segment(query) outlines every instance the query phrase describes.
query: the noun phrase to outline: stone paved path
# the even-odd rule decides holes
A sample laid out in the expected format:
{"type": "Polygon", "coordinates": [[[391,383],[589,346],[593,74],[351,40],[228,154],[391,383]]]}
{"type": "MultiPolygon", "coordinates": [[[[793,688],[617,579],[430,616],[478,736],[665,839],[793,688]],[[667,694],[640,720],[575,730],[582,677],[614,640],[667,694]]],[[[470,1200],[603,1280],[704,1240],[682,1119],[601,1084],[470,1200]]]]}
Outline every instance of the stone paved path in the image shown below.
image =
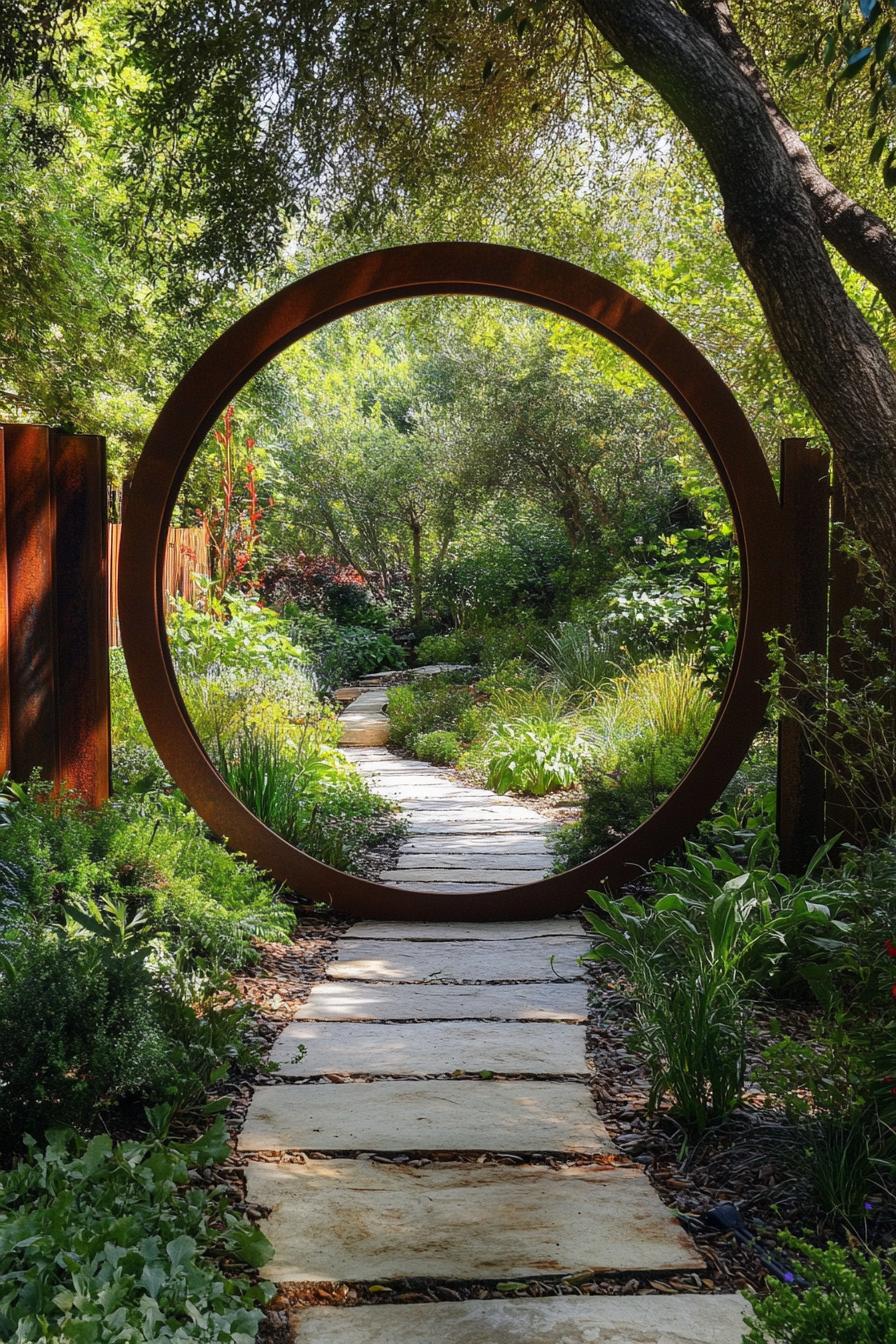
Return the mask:
{"type": "MultiPolygon", "coordinates": [[[[247,1197],[265,1211],[264,1228],[276,1251],[264,1273],[277,1283],[434,1281],[462,1294],[464,1283],[631,1274],[653,1279],[702,1271],[701,1255],[639,1168],[616,1151],[592,1104],[583,1035],[586,988],[574,958],[589,945],[575,920],[551,920],[506,926],[357,924],[339,939],[340,978],[319,985],[274,1046],[273,1057],[284,1062],[283,1079],[256,1089],[239,1145],[247,1159],[247,1197]],[[433,958],[450,966],[452,985],[432,980],[433,958]],[[565,979],[557,981],[553,967],[562,950],[565,979]],[[527,983],[511,983],[523,966],[527,983]]],[[[291,1314],[292,1339],[300,1344],[740,1344],[744,1303],[738,1296],[678,1295],[524,1297],[504,1301],[497,1287],[487,1300],[344,1308],[304,1307],[291,1314]]]]}
{"type": "Polygon", "coordinates": [[[379,880],[397,887],[428,892],[490,891],[540,880],[551,870],[552,857],[546,841],[552,826],[540,813],[506,797],[464,784],[453,770],[396,757],[385,747],[343,745],[344,752],[376,792],[399,804],[410,825],[408,833],[393,868],[379,874],[379,880]]]}

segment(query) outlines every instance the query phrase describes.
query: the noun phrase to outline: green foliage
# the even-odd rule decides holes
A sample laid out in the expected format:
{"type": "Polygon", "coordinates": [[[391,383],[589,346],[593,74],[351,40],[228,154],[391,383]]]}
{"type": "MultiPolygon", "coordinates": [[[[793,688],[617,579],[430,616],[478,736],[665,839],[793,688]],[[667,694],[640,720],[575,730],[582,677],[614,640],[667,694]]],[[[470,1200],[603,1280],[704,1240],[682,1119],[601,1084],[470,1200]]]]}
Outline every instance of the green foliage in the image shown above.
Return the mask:
{"type": "Polygon", "coordinates": [[[717,946],[726,940],[722,917],[711,913],[703,936],[693,936],[681,943],[660,902],[651,909],[628,895],[616,901],[600,891],[587,893],[603,914],[586,911],[586,917],[600,940],[590,959],[611,959],[624,970],[630,983],[636,1022],[632,1043],[643,1054],[651,1076],[650,1104],[654,1107],[668,1095],[673,1113],[687,1130],[698,1133],[733,1110],[741,1099],[745,1076],[747,1019],[742,983],[730,971],[725,956],[716,955],[717,946]]]}
{"type": "Polygon", "coordinates": [[[753,1314],[746,1327],[745,1344],[860,1344],[896,1344],[896,1304],[891,1285],[895,1267],[892,1254],[882,1260],[853,1248],[847,1249],[830,1243],[824,1250],[785,1234],[781,1241],[796,1257],[795,1267],[809,1285],[804,1291],[775,1280],[768,1280],[766,1295],[750,1295],[753,1314]]]}
{"type": "Polygon", "coordinates": [[[832,677],[826,655],[800,655],[788,635],[778,633],[769,640],[774,670],[770,686],[774,711],[800,725],[815,759],[821,763],[829,780],[848,798],[867,841],[896,831],[896,718],[893,707],[896,696],[896,666],[893,659],[893,630],[896,626],[896,582],[887,576],[865,547],[847,535],[840,538],[841,548],[856,566],[864,587],[863,605],[850,610],[838,635],[841,665],[838,675],[832,677]]]}
{"type": "Polygon", "coordinates": [[[229,786],[253,813],[279,834],[315,858],[343,871],[369,872],[372,850],[397,838],[402,826],[390,804],[370,790],[358,773],[338,752],[323,750],[310,733],[292,740],[249,724],[239,734],[216,745],[216,765],[229,786]]]}
{"type": "Polygon", "coordinates": [[[8,927],[0,946],[0,1145],[10,1147],[25,1131],[40,1135],[52,1124],[94,1125],[99,1113],[135,1100],[185,1102],[201,1096],[227,1053],[251,1059],[242,1042],[248,1025],[246,1009],[217,1000],[218,985],[206,978],[204,986],[159,958],[143,915],[129,916],[125,906],[108,900],[71,906],[66,923],[43,928],[34,920],[20,919],[8,927]]]}
{"type": "Polygon", "coordinates": [[[340,625],[325,616],[292,608],[288,605],[285,612],[287,627],[295,643],[308,651],[315,683],[321,691],[328,691],[352,682],[358,677],[389,668],[396,669],[404,667],[405,653],[388,633],[368,624],[340,625]]]}
{"type": "Polygon", "coordinates": [[[214,968],[239,966],[252,956],[251,938],[285,939],[295,920],[289,908],[278,901],[274,887],[251,865],[241,861],[208,837],[198,817],[176,799],[157,794],[144,809],[114,802],[93,812],[69,794],[53,800],[36,780],[19,797],[0,830],[0,861],[16,866],[14,909],[46,923],[55,922],[61,896],[68,904],[107,897],[123,904],[133,913],[141,910],[151,931],[161,936],[167,948],[214,968]]]}
{"type": "Polygon", "coordinates": [[[896,1106],[890,1069],[896,1054],[896,1024],[889,987],[874,1012],[861,1011],[832,991],[826,995],[823,1014],[812,1022],[809,1035],[800,1041],[780,1032],[765,1052],[756,1078],[766,1092],[766,1104],[782,1110],[792,1127],[797,1158],[808,1178],[821,1213],[861,1226],[876,1195],[886,1204],[892,1200],[896,1175],[896,1106]]]}
{"type": "Polygon", "coordinates": [[[699,749],[717,709],[692,662],[677,655],[667,659],[651,659],[619,677],[594,710],[595,728],[604,746],[594,753],[592,768],[583,773],[584,796],[580,820],[560,832],[554,846],[564,866],[577,865],[628,833],[649,816],[678,783],[699,749]]]}
{"type": "Polygon", "coordinates": [[[238,591],[227,592],[220,598],[215,597],[210,586],[206,585],[201,604],[194,605],[183,599],[175,599],[168,619],[168,638],[172,656],[180,677],[191,680],[222,669],[238,670],[247,680],[255,676],[301,676],[307,664],[307,654],[290,638],[288,626],[274,610],[259,605],[256,600],[238,591]]]}
{"type": "Polygon", "coordinates": [[[437,765],[448,766],[455,765],[460,758],[462,747],[459,736],[454,732],[443,730],[435,730],[421,734],[414,738],[413,745],[414,754],[417,758],[437,765]]]}
{"type": "Polygon", "coordinates": [[[457,684],[442,676],[435,676],[389,689],[388,695],[388,711],[391,739],[398,746],[411,748],[417,736],[439,730],[458,732],[461,716],[474,705],[474,698],[468,686],[457,684]]]}
{"type": "Polygon", "coordinates": [[[482,637],[468,630],[459,629],[443,634],[433,634],[425,636],[418,645],[416,656],[418,664],[423,665],[434,663],[452,663],[464,665],[475,664],[480,661],[482,650],[482,637]]]}
{"type": "Polygon", "coordinates": [[[556,632],[546,635],[546,647],[537,657],[537,661],[553,683],[570,695],[594,693],[615,674],[619,672],[620,650],[616,641],[608,631],[596,633],[586,626],[572,622],[563,622],[556,632]]]}
{"type": "Polygon", "coordinates": [[[487,733],[477,752],[478,758],[484,763],[489,787],[500,793],[514,791],[538,797],[557,790],[571,788],[595,753],[594,740],[572,716],[530,718],[519,716],[498,722],[487,733]]]}
{"type": "Polygon", "coordinates": [[[214,1344],[253,1344],[273,1288],[222,1268],[225,1259],[257,1268],[269,1259],[272,1251],[261,1231],[230,1211],[231,1191],[196,1183],[192,1174],[226,1157],[230,1151],[221,1118],[202,1139],[182,1144],[152,1140],[116,1144],[105,1134],[86,1141],[61,1128],[52,1133],[43,1152],[31,1141],[27,1158],[0,1175],[0,1336],[17,1344],[42,1344],[49,1340],[137,1344],[165,1338],[214,1344]]]}

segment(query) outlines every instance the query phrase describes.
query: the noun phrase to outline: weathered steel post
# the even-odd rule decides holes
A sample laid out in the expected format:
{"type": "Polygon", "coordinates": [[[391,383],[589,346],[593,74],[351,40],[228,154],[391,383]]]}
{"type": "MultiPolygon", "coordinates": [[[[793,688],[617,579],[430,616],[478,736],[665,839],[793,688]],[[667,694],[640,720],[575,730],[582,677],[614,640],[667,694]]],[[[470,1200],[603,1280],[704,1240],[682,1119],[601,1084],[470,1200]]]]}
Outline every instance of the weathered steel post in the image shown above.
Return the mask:
{"type": "MultiPolygon", "coordinates": [[[[790,630],[795,650],[799,655],[824,654],[827,647],[830,514],[830,469],[828,455],[800,438],[788,438],[781,441],[780,466],[780,491],[785,560],[782,578],[783,625],[790,630]]],[[[785,717],[778,725],[777,791],[777,821],[781,865],[786,872],[800,872],[825,837],[825,771],[813,756],[807,739],[798,722],[785,717]]]]}
{"type": "Polygon", "coordinates": [[[0,762],[17,780],[26,780],[36,768],[53,785],[74,788],[93,806],[109,797],[111,752],[107,631],[106,494],[105,441],[97,436],[72,435],[40,425],[2,425],[2,479],[0,487],[6,535],[0,534],[0,635],[5,635],[0,682],[9,695],[0,697],[0,762]]]}

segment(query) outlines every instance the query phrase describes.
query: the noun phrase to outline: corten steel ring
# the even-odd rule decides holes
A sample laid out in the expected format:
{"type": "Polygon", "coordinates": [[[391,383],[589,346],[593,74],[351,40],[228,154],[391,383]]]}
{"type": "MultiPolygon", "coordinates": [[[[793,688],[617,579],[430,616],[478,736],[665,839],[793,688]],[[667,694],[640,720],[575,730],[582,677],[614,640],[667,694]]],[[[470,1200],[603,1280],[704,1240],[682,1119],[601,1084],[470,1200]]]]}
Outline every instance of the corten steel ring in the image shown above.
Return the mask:
{"type": "Polygon", "coordinates": [[[615,284],[584,269],[546,255],[490,244],[437,243],[393,248],[356,257],[320,270],[280,291],[230,327],[190,369],[166,403],[146,443],[130,490],[120,558],[120,624],[130,677],[146,725],[170,773],[210,828],[302,897],[326,902],[342,913],[391,919],[472,920],[522,919],[575,910],[587,888],[633,879],[651,861],[669,851],[704,818],[735,772],[762,723],[766,700],[760,683],[767,670],[764,634],[778,622],[782,554],[779,506],[774,484],[755,436],[731,392],[700,352],[661,316],[615,284]],[[439,294],[493,296],[553,311],[609,339],[656,378],[684,411],[708,450],[730,501],[742,557],[742,596],[739,630],[732,671],[713,727],[686,775],[653,815],[627,837],[585,864],[535,883],[484,893],[434,894],[399,889],[339,872],[309,856],[269,829],[240,802],[217,773],[196,734],[180,694],[167,643],[162,578],[167,529],[180,486],[200,444],[220,413],[252,376],[292,343],[338,318],[387,301],[439,294]]]}

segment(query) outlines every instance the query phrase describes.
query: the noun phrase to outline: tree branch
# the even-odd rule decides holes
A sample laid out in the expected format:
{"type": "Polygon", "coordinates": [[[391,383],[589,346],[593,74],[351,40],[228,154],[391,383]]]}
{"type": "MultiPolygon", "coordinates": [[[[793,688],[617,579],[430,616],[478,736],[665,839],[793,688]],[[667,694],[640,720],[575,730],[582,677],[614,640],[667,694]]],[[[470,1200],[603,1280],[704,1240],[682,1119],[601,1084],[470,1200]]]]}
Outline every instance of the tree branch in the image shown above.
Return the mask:
{"type": "Polygon", "coordinates": [[[714,39],[761,98],[767,114],[800,178],[825,238],[853,268],[877,288],[891,309],[896,313],[896,237],[886,223],[873,211],[861,206],[828,179],[801,137],[777,104],[750,50],[737,32],[727,0],[682,0],[682,6],[714,39]]]}
{"type": "Polygon", "coordinates": [[[845,292],[825,248],[820,226],[798,173],[756,89],[697,21],[668,0],[579,0],[584,12],[635,72],[652,85],[691,132],[713,171],[724,202],[726,231],[739,260],[750,279],[783,358],[828,435],[854,524],[889,575],[896,571],[896,375],[876,334],[845,292]]]}

